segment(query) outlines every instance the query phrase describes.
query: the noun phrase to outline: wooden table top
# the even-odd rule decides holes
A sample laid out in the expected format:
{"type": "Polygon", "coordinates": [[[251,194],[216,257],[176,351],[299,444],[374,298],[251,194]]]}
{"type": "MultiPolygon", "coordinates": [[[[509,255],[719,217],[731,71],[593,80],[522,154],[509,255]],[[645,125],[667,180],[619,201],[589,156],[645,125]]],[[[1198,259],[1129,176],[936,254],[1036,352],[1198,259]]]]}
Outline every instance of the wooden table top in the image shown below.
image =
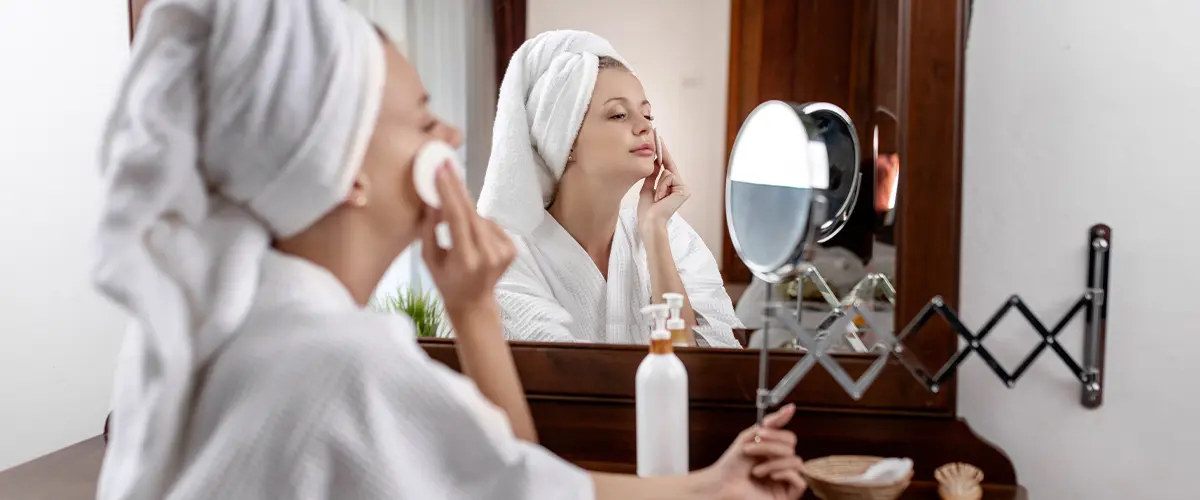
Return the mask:
{"type": "Polygon", "coordinates": [[[0,499],[41,500],[90,500],[95,498],[98,477],[104,452],[104,444],[102,436],[97,436],[26,463],[0,472],[0,499]]]}
{"type": "MultiPolygon", "coordinates": [[[[96,486],[104,451],[103,437],[97,436],[34,460],[0,472],[0,499],[41,500],[90,500],[95,498],[96,486]]],[[[985,485],[983,500],[1028,500],[1024,488],[1011,486],[985,485]]],[[[936,483],[916,481],[912,483],[900,499],[904,500],[938,500],[936,483]]],[[[579,464],[587,468],[595,470],[610,470],[615,468],[610,464],[579,464]]],[[[816,498],[811,492],[804,498],[816,498]]]]}

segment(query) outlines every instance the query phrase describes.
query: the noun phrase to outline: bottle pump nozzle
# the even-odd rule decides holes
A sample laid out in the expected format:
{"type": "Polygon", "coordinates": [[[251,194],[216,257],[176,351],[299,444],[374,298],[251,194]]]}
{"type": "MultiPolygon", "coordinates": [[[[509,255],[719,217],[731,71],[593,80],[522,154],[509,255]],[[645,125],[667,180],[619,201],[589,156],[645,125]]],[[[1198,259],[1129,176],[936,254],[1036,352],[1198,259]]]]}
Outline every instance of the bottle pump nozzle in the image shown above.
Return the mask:
{"type": "Polygon", "coordinates": [[[672,293],[668,292],[663,294],[663,298],[669,309],[670,315],[665,327],[669,330],[681,330],[686,326],[681,316],[681,311],[684,304],[684,295],[677,293],[672,293]]]}
{"type": "Polygon", "coordinates": [[[670,334],[666,327],[667,318],[669,314],[669,306],[666,304],[652,304],[644,307],[641,311],[643,314],[652,315],[653,322],[652,326],[651,339],[670,339],[670,334]]]}

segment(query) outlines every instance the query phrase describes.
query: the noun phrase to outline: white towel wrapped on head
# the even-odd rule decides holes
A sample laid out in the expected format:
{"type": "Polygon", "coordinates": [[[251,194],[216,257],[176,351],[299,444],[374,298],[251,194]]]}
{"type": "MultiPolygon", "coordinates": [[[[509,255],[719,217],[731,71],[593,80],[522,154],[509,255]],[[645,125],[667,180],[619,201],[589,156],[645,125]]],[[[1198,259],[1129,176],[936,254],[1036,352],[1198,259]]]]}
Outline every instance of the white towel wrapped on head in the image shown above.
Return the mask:
{"type": "Polygon", "coordinates": [[[541,223],[546,207],[551,201],[589,104],[599,69],[599,57],[607,56],[626,64],[606,40],[589,32],[562,30],[542,33],[524,43],[514,54],[507,68],[500,90],[494,127],[492,151],[478,203],[479,214],[494,220],[506,229],[526,236],[541,223]]]}
{"type": "Polygon", "coordinates": [[[136,320],[123,346],[114,389],[113,430],[100,479],[99,499],[164,499],[179,468],[197,372],[241,324],[257,293],[261,262],[273,237],[290,237],[311,225],[337,206],[348,193],[374,127],[384,83],[386,66],[382,42],[370,23],[337,0],[155,0],[145,9],[132,49],[131,62],[104,133],[100,160],[106,187],[94,276],[98,288],[128,311],[136,320]]]}

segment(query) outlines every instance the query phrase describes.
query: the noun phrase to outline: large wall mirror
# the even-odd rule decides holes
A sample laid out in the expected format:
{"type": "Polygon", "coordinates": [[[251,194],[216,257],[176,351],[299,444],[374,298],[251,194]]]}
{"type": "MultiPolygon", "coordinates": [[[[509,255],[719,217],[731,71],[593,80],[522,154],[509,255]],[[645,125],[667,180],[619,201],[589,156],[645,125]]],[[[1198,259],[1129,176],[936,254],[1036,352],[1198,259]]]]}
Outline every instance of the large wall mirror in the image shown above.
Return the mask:
{"type": "MultiPolygon", "coordinates": [[[[691,267],[680,271],[706,283],[705,311],[695,296],[696,323],[722,323],[733,329],[733,341],[712,341],[697,332],[693,349],[721,352],[750,350],[755,330],[761,327],[761,312],[754,307],[767,285],[754,279],[736,253],[725,220],[725,184],[731,147],[741,124],[755,107],[767,100],[831,103],[848,118],[857,136],[858,159],[853,191],[842,195],[852,206],[844,225],[805,256],[822,279],[785,283],[774,291],[797,299],[806,325],[816,329],[830,311],[830,302],[848,295],[868,274],[875,273],[894,288],[895,294],[871,293],[874,321],[899,330],[936,294],[955,307],[958,293],[962,60],[966,9],[963,1],[901,0],[687,0],[660,1],[468,0],[449,2],[350,0],[408,53],[430,91],[434,111],[463,132],[468,186],[477,196],[484,181],[500,82],[513,52],[526,40],[546,30],[569,29],[589,31],[606,39],[631,68],[652,110],[655,134],[663,139],[692,196],[677,211],[694,232],[695,240],[672,251],[692,251],[691,267]]],[[[542,266],[535,275],[572,270],[541,298],[564,303],[562,284],[588,288],[573,300],[600,318],[569,318],[584,331],[555,339],[512,335],[519,340],[556,340],[573,348],[604,347],[605,352],[638,351],[648,338],[649,320],[637,313],[650,294],[624,293],[627,304],[611,304],[613,278],[598,270],[599,265],[577,255],[558,268],[542,266]],[[604,335],[616,322],[636,333],[628,335],[604,335]],[[577,279],[578,275],[595,275],[600,281],[577,279]]],[[[825,377],[816,374],[798,390],[813,403],[905,409],[952,415],[954,388],[930,394],[898,366],[888,366],[879,384],[860,401],[850,401],[825,377]]],[[[956,350],[956,339],[944,325],[932,322],[906,339],[906,347],[928,366],[938,366],[956,350]]],[[[858,321],[851,323],[835,350],[848,371],[863,370],[874,358],[872,334],[858,321]]],[[[383,295],[407,288],[433,289],[415,251],[408,252],[379,287],[383,295]]],[[[637,206],[639,185],[633,185],[623,200],[626,207],[637,206]]],[[[135,22],[145,1],[131,1],[131,22],[135,22]]],[[[777,345],[777,350],[803,355],[795,345],[777,345]]],[[[625,287],[650,289],[649,279],[625,287]]],[[[536,264],[558,259],[550,252],[536,264]]]]}
{"type": "MultiPolygon", "coordinates": [[[[845,113],[858,137],[857,183],[848,197],[854,204],[842,229],[811,250],[807,257],[822,280],[792,281],[774,291],[797,299],[806,326],[818,329],[831,310],[830,301],[845,297],[871,273],[895,290],[894,296],[875,289],[867,298],[877,322],[899,332],[935,294],[951,305],[957,304],[958,270],[961,80],[964,6],[959,3],[912,0],[708,0],[590,2],[550,0],[497,0],[493,2],[496,86],[511,53],[525,40],[550,29],[586,30],[606,38],[634,71],[651,105],[654,122],[691,190],[691,198],[678,210],[713,256],[735,316],[737,345],[704,346],[703,338],[695,349],[752,350],[754,333],[761,325],[760,303],[766,284],[754,279],[733,248],[725,215],[725,184],[731,149],[740,126],[752,110],[766,100],[830,103],[845,113]]],[[[796,390],[802,401],[823,405],[885,408],[945,414],[954,413],[954,385],[930,394],[898,366],[888,366],[877,384],[859,401],[850,400],[823,374],[814,374],[796,390]]],[[[938,366],[956,350],[956,337],[943,325],[934,320],[904,340],[907,348],[928,366],[938,366]]],[[[860,373],[879,355],[866,322],[853,321],[836,347],[842,365],[853,374],[860,373]]],[[[637,352],[642,339],[598,334],[569,343],[571,348],[601,348],[605,352],[637,352]]],[[[633,304],[620,308],[623,321],[650,329],[633,304]]],[[[596,270],[587,259],[572,261],[580,274],[596,270]]],[[[625,196],[626,207],[637,203],[637,185],[625,196]]],[[[774,346],[782,352],[802,353],[794,344],[774,346]]],[[[602,292],[584,302],[607,301],[602,292]]],[[[612,328],[601,323],[589,326],[595,331],[612,328]]]]}
{"type": "MultiPolygon", "coordinates": [[[[469,188],[478,197],[485,181],[499,87],[510,57],[524,41],[548,30],[583,30],[603,37],[630,68],[649,106],[612,112],[653,116],[653,135],[664,140],[691,196],[677,211],[694,232],[693,240],[672,242],[678,268],[695,313],[695,336],[684,350],[755,350],[755,334],[763,325],[761,305],[769,285],[754,278],[735,251],[725,216],[725,183],[735,136],[750,112],[766,100],[830,104],[850,122],[855,139],[842,145],[858,150],[843,176],[829,179],[847,218],[835,234],[827,234],[804,256],[814,271],[808,278],[771,285],[773,295],[796,301],[805,328],[826,329],[835,302],[857,292],[875,316],[869,321],[853,320],[833,345],[841,363],[850,373],[861,372],[881,354],[869,325],[885,325],[898,333],[935,294],[955,305],[958,291],[959,179],[962,7],[955,3],[901,0],[700,0],[595,2],[551,0],[469,0],[441,3],[350,0],[406,50],[430,90],[434,111],[464,132],[469,188]],[[879,277],[870,290],[860,286],[868,275],[879,277]]],[[[553,342],[565,348],[636,352],[649,340],[650,320],[638,311],[651,300],[651,270],[622,274],[613,272],[623,230],[618,225],[609,261],[595,255],[563,219],[522,244],[534,255],[513,287],[524,295],[506,304],[506,336],[517,342],[553,342]],[[516,317],[538,307],[550,311],[528,321],[516,317]]],[[[824,375],[814,375],[796,391],[813,404],[901,408],[926,412],[953,413],[953,388],[930,394],[898,366],[888,366],[876,387],[858,402],[843,396],[824,375]]],[[[954,352],[956,340],[946,327],[933,321],[904,341],[907,348],[928,366],[938,366],[954,352]]],[[[380,288],[383,295],[407,288],[432,289],[432,282],[422,272],[417,251],[400,260],[380,288]]],[[[640,183],[633,183],[622,200],[625,209],[636,209],[640,183]]],[[[771,348],[803,356],[797,343],[770,343],[771,348]]],[[[628,259],[645,259],[634,240],[628,259]]]]}

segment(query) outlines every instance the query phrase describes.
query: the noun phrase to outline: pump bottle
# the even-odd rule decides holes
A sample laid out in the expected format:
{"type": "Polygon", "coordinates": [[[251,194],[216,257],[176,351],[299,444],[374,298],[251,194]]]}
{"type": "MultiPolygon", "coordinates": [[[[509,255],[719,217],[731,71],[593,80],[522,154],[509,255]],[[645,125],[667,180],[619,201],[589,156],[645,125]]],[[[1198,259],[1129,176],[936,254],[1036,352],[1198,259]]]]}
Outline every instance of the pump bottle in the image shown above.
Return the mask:
{"type": "Polygon", "coordinates": [[[654,304],[643,308],[642,312],[651,315],[654,323],[648,354],[639,367],[636,374],[635,403],[636,407],[637,473],[641,477],[680,475],[688,474],[688,386],[686,369],[674,352],[670,334],[666,328],[666,321],[669,311],[668,304],[654,304]]]}

